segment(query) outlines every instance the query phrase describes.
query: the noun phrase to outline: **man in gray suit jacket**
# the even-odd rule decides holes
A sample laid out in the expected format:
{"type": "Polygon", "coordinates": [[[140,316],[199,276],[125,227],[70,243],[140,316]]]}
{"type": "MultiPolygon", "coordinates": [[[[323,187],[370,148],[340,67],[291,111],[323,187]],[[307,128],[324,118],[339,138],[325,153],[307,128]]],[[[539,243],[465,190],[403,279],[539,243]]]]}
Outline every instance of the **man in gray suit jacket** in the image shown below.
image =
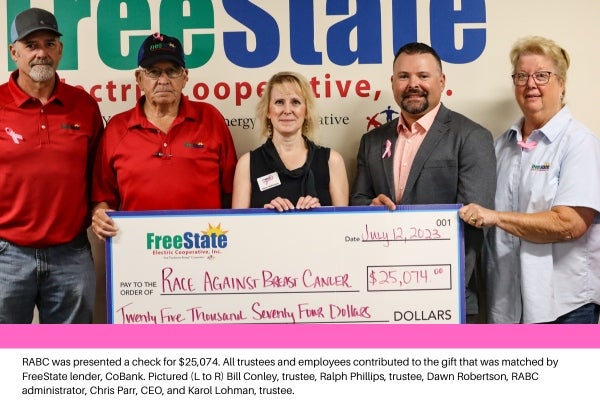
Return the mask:
{"type": "MultiPolygon", "coordinates": [[[[363,135],[357,157],[357,174],[350,201],[350,205],[384,205],[393,211],[396,205],[478,203],[494,209],[496,181],[496,162],[492,135],[488,130],[464,116],[446,108],[440,101],[446,83],[439,55],[430,46],[420,43],[410,43],[405,45],[396,53],[391,80],[395,100],[402,110],[399,117],[363,135]]],[[[465,224],[465,274],[468,321],[482,321],[474,317],[478,312],[477,292],[483,293],[479,297],[483,299],[484,288],[479,285],[485,279],[470,279],[482,271],[479,267],[483,235],[483,230],[465,224]]]]}

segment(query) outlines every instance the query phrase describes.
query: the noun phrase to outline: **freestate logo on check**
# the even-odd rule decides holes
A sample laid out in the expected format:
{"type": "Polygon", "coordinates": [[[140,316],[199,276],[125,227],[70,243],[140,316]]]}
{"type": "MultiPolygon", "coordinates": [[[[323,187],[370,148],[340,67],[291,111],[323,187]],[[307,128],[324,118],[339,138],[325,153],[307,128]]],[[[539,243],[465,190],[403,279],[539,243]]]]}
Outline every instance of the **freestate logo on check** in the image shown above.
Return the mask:
{"type": "Polygon", "coordinates": [[[189,231],[174,235],[162,234],[158,234],[154,232],[147,232],[146,237],[146,248],[149,250],[174,250],[185,249],[189,250],[198,249],[225,249],[228,245],[227,231],[223,230],[220,223],[215,226],[208,224],[208,229],[200,232],[193,232],[189,231]]]}

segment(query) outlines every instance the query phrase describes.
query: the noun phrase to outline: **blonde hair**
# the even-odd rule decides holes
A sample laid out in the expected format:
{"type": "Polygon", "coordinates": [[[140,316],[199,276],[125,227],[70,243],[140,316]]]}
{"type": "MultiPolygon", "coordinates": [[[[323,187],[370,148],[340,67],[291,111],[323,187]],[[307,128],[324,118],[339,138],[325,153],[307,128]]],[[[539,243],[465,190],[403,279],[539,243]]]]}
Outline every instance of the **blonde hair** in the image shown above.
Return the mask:
{"type": "Polygon", "coordinates": [[[271,130],[272,126],[268,117],[269,107],[271,99],[271,93],[272,89],[275,85],[288,83],[293,85],[304,100],[306,107],[306,114],[302,130],[303,135],[314,141],[314,136],[318,123],[315,107],[315,98],[311,87],[306,78],[299,73],[287,71],[283,71],[277,73],[270,78],[258,103],[256,109],[256,114],[258,119],[261,123],[261,128],[260,133],[264,136],[268,137],[272,134],[271,130]]]}
{"type": "Polygon", "coordinates": [[[539,36],[530,36],[520,39],[514,44],[510,52],[510,59],[514,74],[518,62],[521,56],[526,55],[540,55],[549,57],[553,62],[556,69],[555,73],[563,82],[566,88],[567,72],[570,65],[570,58],[566,50],[565,50],[552,40],[539,36]]]}

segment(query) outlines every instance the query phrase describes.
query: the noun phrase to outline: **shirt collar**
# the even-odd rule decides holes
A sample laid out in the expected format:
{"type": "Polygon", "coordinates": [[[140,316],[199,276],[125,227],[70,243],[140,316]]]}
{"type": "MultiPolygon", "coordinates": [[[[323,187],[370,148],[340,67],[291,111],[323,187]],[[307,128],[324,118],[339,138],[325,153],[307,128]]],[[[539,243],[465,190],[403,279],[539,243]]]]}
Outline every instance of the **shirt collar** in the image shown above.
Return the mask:
{"type": "MultiPolygon", "coordinates": [[[[128,124],[128,128],[143,127],[141,128],[157,129],[153,125],[149,123],[144,111],[144,104],[146,100],[146,96],[141,96],[138,100],[129,118],[128,124]]],[[[179,107],[178,115],[173,123],[173,125],[177,124],[181,119],[192,120],[196,120],[197,118],[192,105],[187,96],[182,94],[179,107]]]]}
{"type": "MultiPolygon", "coordinates": [[[[533,131],[532,134],[532,139],[540,140],[544,136],[550,143],[557,139],[564,129],[564,128],[572,119],[572,115],[567,106],[563,106],[561,110],[557,113],[542,127],[533,131]]],[[[522,128],[524,121],[524,117],[522,117],[510,127],[509,140],[522,140],[522,128]]]]}
{"type": "MultiPolygon", "coordinates": [[[[19,74],[19,70],[17,69],[11,73],[8,83],[9,90],[13,98],[16,105],[20,107],[28,101],[30,101],[33,97],[21,89],[17,83],[17,81],[19,74]]],[[[55,74],[55,80],[56,84],[52,94],[48,101],[48,103],[55,101],[60,104],[64,104],[61,98],[64,94],[62,87],[62,83],[59,78],[58,74],[55,74]]]]}
{"type": "MultiPolygon", "coordinates": [[[[413,124],[416,130],[420,134],[425,134],[430,129],[441,106],[441,102],[431,110],[416,121],[413,124]]],[[[397,128],[397,133],[400,135],[404,131],[412,132],[412,127],[407,126],[403,117],[401,114],[397,128]]]]}

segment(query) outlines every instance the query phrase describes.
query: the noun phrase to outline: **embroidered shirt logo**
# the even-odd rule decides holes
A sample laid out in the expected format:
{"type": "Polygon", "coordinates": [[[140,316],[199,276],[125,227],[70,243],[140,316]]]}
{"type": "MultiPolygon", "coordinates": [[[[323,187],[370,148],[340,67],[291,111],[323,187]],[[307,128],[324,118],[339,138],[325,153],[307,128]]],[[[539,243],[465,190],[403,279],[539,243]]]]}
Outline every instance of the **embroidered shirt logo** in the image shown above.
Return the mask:
{"type": "Polygon", "coordinates": [[[63,129],[72,130],[80,130],[80,124],[76,123],[72,124],[61,124],[61,128],[63,129]]]}
{"type": "Polygon", "coordinates": [[[19,140],[24,141],[23,136],[14,131],[12,128],[6,126],[5,131],[12,139],[15,144],[20,144],[19,140]]]}
{"type": "Polygon", "coordinates": [[[544,163],[544,164],[537,165],[539,164],[532,164],[531,169],[531,171],[539,171],[543,172],[545,171],[549,171],[550,167],[550,163],[544,163]]]}
{"type": "Polygon", "coordinates": [[[201,149],[205,146],[204,145],[202,142],[192,143],[190,143],[186,142],[185,144],[184,142],[184,147],[188,148],[192,148],[201,149]]]}

